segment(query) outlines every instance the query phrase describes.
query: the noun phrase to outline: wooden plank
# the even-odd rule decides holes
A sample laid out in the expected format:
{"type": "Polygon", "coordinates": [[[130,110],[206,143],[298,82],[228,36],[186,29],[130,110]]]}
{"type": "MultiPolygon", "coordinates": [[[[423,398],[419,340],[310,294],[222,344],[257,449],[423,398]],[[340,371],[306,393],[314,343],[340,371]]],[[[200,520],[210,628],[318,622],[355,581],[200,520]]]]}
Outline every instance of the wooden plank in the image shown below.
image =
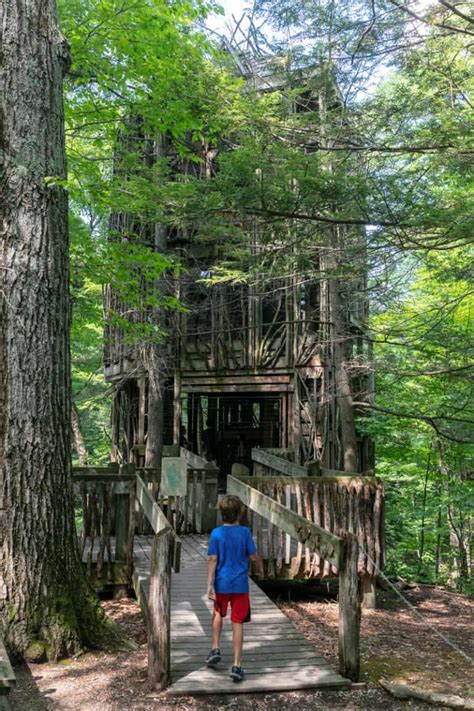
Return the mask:
{"type": "Polygon", "coordinates": [[[287,675],[264,674],[248,677],[238,684],[229,682],[228,671],[222,672],[217,671],[204,677],[202,671],[198,670],[180,680],[169,689],[170,695],[225,694],[246,693],[268,691],[279,691],[309,688],[347,688],[351,685],[349,681],[324,669],[320,670],[316,668],[309,674],[307,669],[287,675]]]}
{"type": "Polygon", "coordinates": [[[266,518],[289,534],[301,543],[305,544],[311,551],[316,551],[320,557],[325,559],[336,566],[339,566],[339,560],[341,549],[341,539],[271,499],[239,479],[229,476],[227,482],[227,488],[228,492],[238,496],[246,506],[266,518]]]}
{"type": "Polygon", "coordinates": [[[0,636],[0,693],[7,693],[16,683],[16,678],[12,667],[5,647],[2,639],[0,636]]]}
{"type": "Polygon", "coordinates": [[[252,461],[256,462],[287,476],[306,477],[308,476],[307,468],[271,454],[262,449],[254,448],[251,451],[252,461]]]}
{"type": "MultiPolygon", "coordinates": [[[[281,673],[282,669],[292,670],[290,669],[316,668],[326,668],[331,669],[328,663],[323,659],[318,660],[316,664],[304,659],[292,657],[284,659],[276,659],[267,657],[258,659],[258,658],[251,661],[251,666],[248,665],[249,659],[245,654],[245,660],[247,664],[248,672],[246,673],[260,673],[264,672],[273,673],[281,673]]],[[[179,666],[180,673],[184,671],[196,671],[196,662],[189,662],[183,661],[179,666]]],[[[224,659],[223,664],[226,664],[224,659]]]]}
{"type": "Polygon", "coordinates": [[[172,530],[170,525],[166,517],[158,505],[153,499],[141,477],[137,474],[136,497],[142,507],[144,512],[156,535],[157,534],[166,529],[172,530]]]}

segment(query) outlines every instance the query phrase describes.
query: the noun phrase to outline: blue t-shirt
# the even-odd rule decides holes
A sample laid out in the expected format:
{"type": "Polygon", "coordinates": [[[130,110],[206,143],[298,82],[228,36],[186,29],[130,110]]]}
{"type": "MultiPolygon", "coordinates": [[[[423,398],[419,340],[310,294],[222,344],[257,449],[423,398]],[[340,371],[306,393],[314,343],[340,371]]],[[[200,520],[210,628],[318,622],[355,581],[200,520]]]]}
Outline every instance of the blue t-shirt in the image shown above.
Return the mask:
{"type": "Polygon", "coordinates": [[[218,560],[215,575],[214,588],[217,593],[244,593],[249,591],[248,574],[248,557],[256,552],[256,547],[248,528],[240,525],[222,525],[212,531],[209,542],[208,555],[216,555],[218,560]]]}

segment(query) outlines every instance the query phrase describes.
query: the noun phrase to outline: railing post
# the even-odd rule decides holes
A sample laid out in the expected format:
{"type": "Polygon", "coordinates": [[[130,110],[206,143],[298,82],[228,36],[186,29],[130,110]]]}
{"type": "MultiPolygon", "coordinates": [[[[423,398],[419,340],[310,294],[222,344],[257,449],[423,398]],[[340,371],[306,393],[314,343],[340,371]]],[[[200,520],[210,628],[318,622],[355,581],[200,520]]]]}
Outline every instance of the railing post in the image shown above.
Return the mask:
{"type": "Polygon", "coordinates": [[[171,565],[173,551],[173,531],[168,528],[155,535],[153,544],[151,558],[150,583],[148,599],[148,676],[151,687],[163,689],[170,684],[170,625],[171,565]]]}
{"type": "Polygon", "coordinates": [[[129,506],[128,527],[127,550],[126,554],[127,574],[131,582],[132,579],[133,569],[134,544],[136,517],[136,479],[135,479],[129,483],[129,506]]]}
{"type": "MultiPolygon", "coordinates": [[[[127,480],[122,482],[116,482],[114,487],[115,509],[115,559],[118,561],[127,561],[129,531],[129,514],[130,510],[129,495],[129,484],[127,480]]],[[[135,464],[127,464],[121,466],[119,470],[119,474],[135,474],[135,464]]]]}
{"type": "Polygon", "coordinates": [[[339,640],[339,670],[342,676],[349,678],[354,681],[358,681],[360,668],[360,631],[361,609],[361,588],[357,568],[359,546],[356,537],[350,533],[343,537],[339,568],[339,618],[338,622],[339,640]]]}

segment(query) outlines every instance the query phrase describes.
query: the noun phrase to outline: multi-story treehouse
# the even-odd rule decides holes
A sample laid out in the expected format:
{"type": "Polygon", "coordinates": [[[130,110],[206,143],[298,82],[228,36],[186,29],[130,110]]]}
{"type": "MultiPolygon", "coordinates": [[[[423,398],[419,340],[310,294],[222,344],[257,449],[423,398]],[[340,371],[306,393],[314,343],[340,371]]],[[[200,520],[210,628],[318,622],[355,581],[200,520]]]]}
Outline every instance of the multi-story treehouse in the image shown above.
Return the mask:
{"type": "MultiPolygon", "coordinates": [[[[318,460],[323,467],[365,472],[373,468],[373,451],[369,437],[347,433],[347,420],[355,420],[353,400],[363,401],[371,390],[367,361],[368,347],[364,334],[367,312],[365,277],[359,266],[355,276],[338,277],[332,249],[315,252],[310,271],[302,271],[293,265],[282,274],[265,275],[256,271],[245,283],[213,283],[214,268],[226,251],[226,238],[209,243],[195,238],[195,231],[160,226],[143,236],[154,249],[178,256],[186,268],[179,277],[168,276],[165,289],[177,295],[187,310],[167,317],[168,338],[159,348],[159,374],[150,365],[149,346],[126,343],[123,329],[112,321],[105,330],[105,375],[115,388],[112,419],[114,452],[126,460],[139,462],[147,447],[156,446],[156,427],[162,427],[162,444],[186,444],[187,448],[217,463],[224,478],[235,462],[251,466],[251,449],[256,447],[291,450],[295,463],[318,460]],[[156,378],[160,377],[162,417],[156,417],[155,404],[150,401],[156,378]]],[[[215,169],[216,148],[202,146],[200,162],[183,160],[165,135],[157,141],[140,136],[146,161],[166,156],[171,170],[208,179],[215,169]]],[[[236,66],[246,80],[262,91],[283,90],[283,79],[277,78],[267,62],[256,61],[234,51],[236,66]]],[[[141,232],[125,214],[115,214],[110,217],[115,239],[127,239],[127,232],[141,232]]],[[[240,228],[247,231],[249,257],[262,253],[257,222],[251,218],[240,228]]],[[[299,94],[294,111],[314,110],[320,98],[309,88],[299,94]]],[[[110,287],[106,293],[106,310],[124,316],[128,310],[110,287]]],[[[355,237],[363,251],[363,233],[355,237]]],[[[297,224],[292,242],[298,243],[297,224]]]]}

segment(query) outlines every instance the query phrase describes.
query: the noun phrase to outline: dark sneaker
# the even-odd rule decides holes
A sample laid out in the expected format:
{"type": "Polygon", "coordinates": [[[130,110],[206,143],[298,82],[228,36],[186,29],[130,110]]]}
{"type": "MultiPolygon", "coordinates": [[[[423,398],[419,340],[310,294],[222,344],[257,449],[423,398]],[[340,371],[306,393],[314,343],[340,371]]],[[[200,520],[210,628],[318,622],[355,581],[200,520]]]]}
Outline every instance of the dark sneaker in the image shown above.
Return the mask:
{"type": "Polygon", "coordinates": [[[234,666],[233,666],[230,672],[230,676],[235,682],[239,682],[243,680],[244,678],[244,671],[242,667],[234,666]]]}
{"type": "Polygon", "coordinates": [[[218,664],[221,660],[221,653],[219,648],[215,648],[217,649],[212,649],[209,653],[206,659],[206,662],[207,666],[212,667],[218,664]]]}

